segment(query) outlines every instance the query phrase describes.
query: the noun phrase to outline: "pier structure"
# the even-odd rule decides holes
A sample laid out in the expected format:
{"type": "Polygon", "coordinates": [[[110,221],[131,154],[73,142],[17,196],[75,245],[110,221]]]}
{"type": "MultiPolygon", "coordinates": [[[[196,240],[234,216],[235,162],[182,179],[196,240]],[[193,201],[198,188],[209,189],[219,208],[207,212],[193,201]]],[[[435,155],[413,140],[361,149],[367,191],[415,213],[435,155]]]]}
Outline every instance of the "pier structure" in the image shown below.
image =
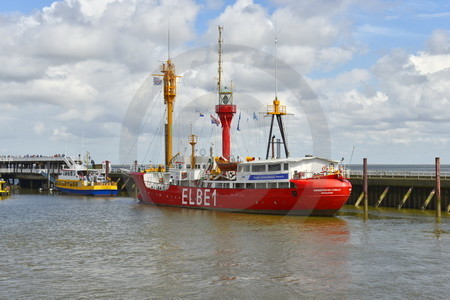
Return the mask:
{"type": "Polygon", "coordinates": [[[370,171],[370,165],[367,171],[366,179],[367,183],[367,194],[364,193],[364,171],[350,171],[346,174],[353,186],[352,193],[347,203],[348,204],[357,206],[364,205],[364,199],[367,196],[369,206],[378,207],[386,207],[418,209],[426,209],[435,210],[439,207],[434,200],[436,200],[437,188],[440,191],[441,209],[450,213],[450,172],[440,172],[439,181],[439,186],[437,187],[436,173],[432,171],[427,172],[393,171],[370,171]]]}
{"type": "Polygon", "coordinates": [[[81,163],[81,157],[74,157],[62,155],[47,156],[37,155],[33,155],[31,156],[0,156],[0,178],[2,178],[13,184],[18,181],[20,186],[24,188],[51,188],[62,168],[63,169],[81,163]]]}

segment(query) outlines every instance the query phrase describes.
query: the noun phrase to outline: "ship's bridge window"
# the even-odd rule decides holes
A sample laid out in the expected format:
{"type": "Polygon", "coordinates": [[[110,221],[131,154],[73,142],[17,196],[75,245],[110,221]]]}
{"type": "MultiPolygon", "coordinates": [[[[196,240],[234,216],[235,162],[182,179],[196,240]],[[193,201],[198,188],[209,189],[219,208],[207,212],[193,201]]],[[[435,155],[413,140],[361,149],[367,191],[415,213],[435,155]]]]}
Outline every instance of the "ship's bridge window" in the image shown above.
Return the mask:
{"type": "Polygon", "coordinates": [[[281,164],[269,164],[268,166],[268,170],[269,172],[274,171],[281,171],[281,164]]]}
{"type": "Polygon", "coordinates": [[[266,170],[266,165],[253,165],[252,167],[252,171],[255,172],[265,172],[266,170]]]}
{"type": "Polygon", "coordinates": [[[284,165],[284,170],[289,170],[289,164],[287,163],[282,164],[284,165]]]}

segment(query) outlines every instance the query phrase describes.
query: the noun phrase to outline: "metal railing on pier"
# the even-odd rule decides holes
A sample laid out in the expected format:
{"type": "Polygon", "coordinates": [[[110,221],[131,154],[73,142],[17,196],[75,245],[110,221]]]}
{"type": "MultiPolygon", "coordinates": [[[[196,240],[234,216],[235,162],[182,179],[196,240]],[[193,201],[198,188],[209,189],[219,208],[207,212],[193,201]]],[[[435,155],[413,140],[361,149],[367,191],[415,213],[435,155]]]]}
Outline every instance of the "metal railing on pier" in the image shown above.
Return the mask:
{"type": "MultiPolygon", "coordinates": [[[[368,178],[394,178],[398,179],[402,178],[409,179],[431,179],[435,178],[435,172],[431,171],[383,171],[379,170],[375,171],[370,171],[370,169],[367,173],[368,178]]],[[[363,178],[363,171],[357,171],[347,170],[348,174],[349,174],[349,178],[363,178]]],[[[441,172],[440,175],[441,179],[450,179],[450,172],[441,172]]]]}

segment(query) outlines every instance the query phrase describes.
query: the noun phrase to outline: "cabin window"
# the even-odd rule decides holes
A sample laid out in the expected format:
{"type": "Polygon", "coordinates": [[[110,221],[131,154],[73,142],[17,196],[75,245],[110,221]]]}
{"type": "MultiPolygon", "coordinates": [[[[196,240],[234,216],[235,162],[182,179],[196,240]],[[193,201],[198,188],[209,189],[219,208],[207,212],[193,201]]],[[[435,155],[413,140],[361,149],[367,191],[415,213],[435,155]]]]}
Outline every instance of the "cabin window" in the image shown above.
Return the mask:
{"type": "Polygon", "coordinates": [[[281,171],[281,164],[271,164],[269,165],[268,166],[268,170],[269,172],[276,171],[281,171]]]}
{"type": "Polygon", "coordinates": [[[268,183],[268,188],[277,188],[278,187],[276,182],[272,182],[268,183]]]}
{"type": "Polygon", "coordinates": [[[287,182],[279,182],[279,188],[289,188],[290,187],[289,184],[291,183],[287,182]]]}
{"type": "Polygon", "coordinates": [[[266,183],[256,183],[256,188],[266,188],[266,183]]]}
{"type": "Polygon", "coordinates": [[[250,165],[240,165],[239,168],[239,172],[250,172],[250,165]]]}
{"type": "Polygon", "coordinates": [[[289,170],[289,164],[287,163],[282,164],[284,165],[284,170],[289,170]]]}
{"type": "Polygon", "coordinates": [[[255,188],[255,184],[253,183],[248,183],[247,185],[247,189],[254,189],[255,188]]]}
{"type": "Polygon", "coordinates": [[[267,165],[253,165],[252,167],[252,171],[255,172],[265,172],[266,170],[265,166],[267,165]]]}

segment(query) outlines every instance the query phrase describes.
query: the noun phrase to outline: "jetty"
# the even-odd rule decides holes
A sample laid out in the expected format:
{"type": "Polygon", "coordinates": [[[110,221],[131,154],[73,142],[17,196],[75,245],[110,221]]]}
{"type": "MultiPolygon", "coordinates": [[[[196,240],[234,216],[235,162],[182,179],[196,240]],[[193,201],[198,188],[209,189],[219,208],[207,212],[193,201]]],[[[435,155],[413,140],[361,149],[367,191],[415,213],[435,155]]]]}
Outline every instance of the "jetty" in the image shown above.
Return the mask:
{"type": "Polygon", "coordinates": [[[353,186],[352,193],[347,203],[354,206],[364,205],[364,197],[365,199],[364,186],[366,180],[367,200],[367,205],[375,207],[385,207],[419,209],[426,209],[435,210],[438,208],[450,213],[450,172],[441,172],[425,171],[385,171],[379,170],[375,171],[371,171],[368,165],[366,172],[362,171],[350,171],[346,174],[353,186]],[[432,201],[437,199],[438,196],[440,201],[432,201]]]}
{"type": "MultiPolygon", "coordinates": [[[[0,177],[12,185],[18,185],[23,188],[36,189],[51,189],[62,169],[67,168],[76,164],[81,164],[82,160],[81,156],[69,156],[56,154],[51,156],[39,155],[13,156],[0,156],[0,177]]],[[[122,175],[128,173],[120,169],[116,169],[114,170],[110,170],[111,176],[118,180],[122,175]]],[[[92,168],[97,169],[102,169],[103,164],[92,164],[92,168]]]]}
{"type": "Polygon", "coordinates": [[[51,183],[54,183],[57,176],[62,168],[77,163],[77,158],[63,155],[44,156],[42,155],[9,156],[0,156],[0,176],[11,183],[20,182],[20,187],[31,188],[51,187],[51,183]]]}

